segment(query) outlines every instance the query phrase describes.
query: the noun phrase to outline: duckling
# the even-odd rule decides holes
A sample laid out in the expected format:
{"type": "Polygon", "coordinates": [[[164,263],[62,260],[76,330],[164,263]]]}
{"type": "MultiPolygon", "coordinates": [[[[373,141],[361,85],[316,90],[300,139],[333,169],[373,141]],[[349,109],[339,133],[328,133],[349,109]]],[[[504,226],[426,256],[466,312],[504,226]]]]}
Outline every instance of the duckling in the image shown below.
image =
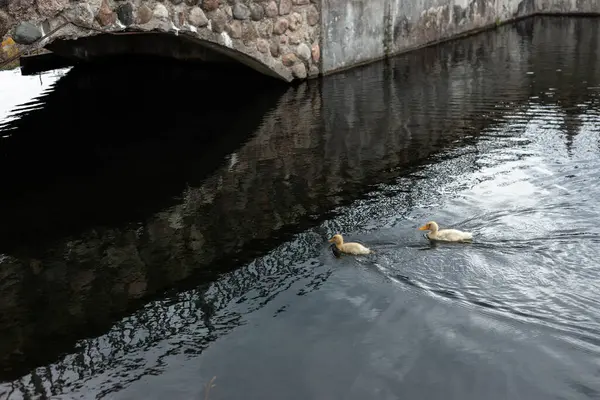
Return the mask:
{"type": "Polygon", "coordinates": [[[435,221],[430,221],[424,225],[419,228],[419,230],[426,230],[431,231],[425,235],[428,239],[433,240],[455,242],[460,242],[471,241],[473,237],[471,233],[467,232],[463,232],[455,229],[444,229],[440,230],[438,225],[435,221]]]}
{"type": "Polygon", "coordinates": [[[370,254],[372,251],[361,244],[352,242],[348,243],[344,243],[343,237],[339,234],[335,234],[328,242],[330,243],[334,243],[336,248],[342,253],[354,255],[363,255],[370,254]]]}

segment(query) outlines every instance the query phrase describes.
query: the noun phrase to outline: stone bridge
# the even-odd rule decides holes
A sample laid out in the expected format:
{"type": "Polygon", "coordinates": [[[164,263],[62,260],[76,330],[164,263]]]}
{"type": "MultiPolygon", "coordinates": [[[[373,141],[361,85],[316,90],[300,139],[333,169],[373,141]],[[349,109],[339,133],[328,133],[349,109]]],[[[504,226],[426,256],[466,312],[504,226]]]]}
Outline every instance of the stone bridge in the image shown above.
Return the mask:
{"type": "Polygon", "coordinates": [[[34,45],[43,46],[61,55],[81,60],[119,54],[161,55],[188,60],[242,63],[264,73],[287,81],[312,77],[351,67],[442,40],[523,17],[544,13],[600,13],[600,0],[286,0],[0,0],[0,62],[34,45]]]}

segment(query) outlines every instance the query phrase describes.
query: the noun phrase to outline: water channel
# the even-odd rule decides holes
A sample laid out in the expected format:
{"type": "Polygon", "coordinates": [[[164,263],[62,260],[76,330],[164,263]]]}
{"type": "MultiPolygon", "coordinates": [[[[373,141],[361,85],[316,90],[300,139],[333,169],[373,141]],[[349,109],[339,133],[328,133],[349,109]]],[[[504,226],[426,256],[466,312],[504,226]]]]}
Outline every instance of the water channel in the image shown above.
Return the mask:
{"type": "Polygon", "coordinates": [[[204,399],[204,385],[216,376],[210,400],[257,399],[592,399],[600,396],[600,206],[600,23],[594,18],[539,17],[292,87],[272,83],[252,74],[200,70],[179,63],[142,60],[77,67],[24,77],[17,71],[0,71],[0,124],[0,399],[204,399]],[[475,233],[474,244],[430,244],[416,228],[429,220],[475,233]],[[374,249],[374,255],[336,258],[325,240],[339,232],[374,249]]]}

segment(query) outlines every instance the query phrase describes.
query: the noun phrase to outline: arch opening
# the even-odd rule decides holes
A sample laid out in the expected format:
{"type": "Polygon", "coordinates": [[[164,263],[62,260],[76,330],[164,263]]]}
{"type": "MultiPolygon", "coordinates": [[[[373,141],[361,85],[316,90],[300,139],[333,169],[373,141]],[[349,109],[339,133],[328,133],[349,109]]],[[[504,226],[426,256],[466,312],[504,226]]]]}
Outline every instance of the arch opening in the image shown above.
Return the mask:
{"type": "Polygon", "coordinates": [[[248,55],[236,50],[205,40],[195,38],[185,34],[176,35],[162,32],[142,32],[133,31],[127,32],[94,35],[73,39],[58,39],[44,46],[49,50],[61,56],[76,62],[84,61],[91,62],[101,59],[124,56],[158,57],[216,65],[222,65],[232,69],[237,66],[250,68],[262,74],[287,82],[291,81],[291,76],[283,71],[271,68],[248,55]]]}

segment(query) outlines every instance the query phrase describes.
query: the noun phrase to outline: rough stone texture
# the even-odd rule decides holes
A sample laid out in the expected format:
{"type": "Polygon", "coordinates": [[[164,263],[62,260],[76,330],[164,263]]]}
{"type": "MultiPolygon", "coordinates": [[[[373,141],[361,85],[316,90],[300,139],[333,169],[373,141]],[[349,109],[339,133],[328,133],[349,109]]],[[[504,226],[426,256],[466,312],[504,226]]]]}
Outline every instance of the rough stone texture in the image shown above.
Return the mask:
{"type": "Polygon", "coordinates": [[[125,26],[129,26],[133,24],[134,22],[133,11],[133,7],[131,3],[127,3],[120,5],[117,9],[117,16],[121,23],[125,25],[125,26]]]}
{"type": "Polygon", "coordinates": [[[264,17],[264,8],[259,4],[255,3],[251,3],[250,5],[250,9],[251,17],[253,21],[261,21],[264,17]]]}
{"type": "Polygon", "coordinates": [[[65,11],[65,15],[69,20],[74,22],[83,26],[92,26],[94,19],[94,13],[90,5],[84,2],[75,4],[72,8],[65,11]]]}
{"type": "Polygon", "coordinates": [[[232,23],[227,26],[227,32],[231,38],[236,39],[240,39],[242,36],[242,23],[237,20],[233,20],[232,23]]]}
{"type": "Polygon", "coordinates": [[[282,35],[288,28],[289,24],[287,19],[285,18],[279,18],[275,23],[273,29],[273,33],[277,35],[282,35]]]}
{"type": "Polygon", "coordinates": [[[42,33],[39,28],[32,24],[28,22],[21,22],[17,27],[15,31],[14,37],[14,41],[19,44],[30,44],[42,37],[42,33]]]}
{"type": "Polygon", "coordinates": [[[202,9],[198,7],[193,7],[190,12],[188,19],[190,23],[190,24],[196,27],[203,27],[207,25],[208,23],[208,19],[202,9]]]}
{"type": "Polygon", "coordinates": [[[236,3],[233,8],[233,17],[240,20],[245,20],[249,18],[251,14],[250,10],[247,6],[242,3],[236,3]]]}
{"type": "Polygon", "coordinates": [[[292,72],[294,77],[300,79],[305,79],[307,76],[307,71],[305,65],[302,63],[297,63],[299,64],[295,64],[292,68],[292,72]]]}
{"type": "Polygon", "coordinates": [[[301,28],[302,26],[303,20],[302,15],[296,12],[295,12],[290,15],[289,20],[289,29],[293,31],[295,31],[301,28]]]}
{"type": "Polygon", "coordinates": [[[269,48],[270,48],[269,42],[265,39],[261,39],[263,38],[257,40],[257,50],[260,52],[265,54],[269,52],[269,48]]]}
{"type": "Polygon", "coordinates": [[[97,20],[101,26],[106,26],[114,23],[117,17],[108,4],[107,0],[103,0],[97,15],[96,16],[97,20]]]}
{"type": "Polygon", "coordinates": [[[224,31],[227,23],[227,15],[222,11],[220,10],[216,10],[211,16],[210,20],[213,32],[220,33],[224,31]]]}
{"type": "Polygon", "coordinates": [[[218,9],[220,4],[219,0],[203,0],[202,5],[203,9],[206,11],[214,11],[218,9]]]}
{"type": "Polygon", "coordinates": [[[292,0],[279,0],[279,14],[282,15],[286,15],[290,13],[292,9],[292,0]]]}
{"type": "Polygon", "coordinates": [[[310,26],[312,26],[316,25],[319,21],[319,13],[315,6],[312,6],[308,9],[307,14],[307,21],[310,26]]]}
{"type": "Polygon", "coordinates": [[[320,48],[318,43],[314,43],[311,49],[311,56],[314,63],[318,63],[320,60],[320,48]]]}
{"type": "Polygon", "coordinates": [[[167,21],[169,18],[169,12],[165,6],[163,4],[157,3],[154,8],[153,14],[154,18],[160,21],[167,21]]]}
{"type": "Polygon", "coordinates": [[[297,48],[296,50],[296,54],[302,61],[307,62],[310,58],[311,60],[311,51],[307,45],[305,43],[301,43],[297,48]]]}
{"type": "Polygon", "coordinates": [[[147,23],[151,20],[153,15],[152,11],[146,4],[142,4],[138,10],[137,9],[137,14],[136,23],[142,25],[147,23]]]}
{"type": "Polygon", "coordinates": [[[186,17],[185,12],[181,11],[175,13],[175,19],[174,17],[175,23],[175,24],[180,30],[186,23],[186,17]]]}
{"type": "Polygon", "coordinates": [[[37,7],[39,12],[41,16],[46,17],[52,17],[59,13],[62,10],[69,4],[69,0],[37,0],[37,7]]]}
{"type": "Polygon", "coordinates": [[[255,25],[248,21],[244,21],[242,24],[242,39],[244,43],[246,46],[250,46],[254,44],[257,40],[259,36],[258,32],[255,26],[255,25]]]}
{"type": "Polygon", "coordinates": [[[298,61],[298,59],[295,54],[291,53],[288,53],[282,56],[282,62],[285,66],[290,67],[297,63],[298,61]]]}
{"type": "Polygon", "coordinates": [[[273,57],[278,57],[280,53],[280,50],[279,43],[275,41],[272,41],[269,46],[269,48],[270,52],[273,57]]]}
{"type": "Polygon", "coordinates": [[[265,38],[269,38],[272,36],[273,32],[273,22],[270,20],[264,20],[266,21],[261,21],[258,25],[257,29],[260,37],[265,38]]]}
{"type": "Polygon", "coordinates": [[[11,20],[10,16],[6,13],[4,11],[0,10],[0,38],[4,37],[9,30],[11,24],[11,20]]]}
{"type": "Polygon", "coordinates": [[[8,11],[18,22],[22,22],[26,20],[36,16],[36,12],[37,8],[35,4],[34,0],[10,0],[8,4],[8,11]]]}
{"type": "Polygon", "coordinates": [[[294,32],[288,34],[288,43],[292,45],[297,45],[301,44],[304,37],[301,32],[294,32]]]}
{"type": "Polygon", "coordinates": [[[275,1],[270,1],[264,5],[264,10],[267,17],[271,18],[277,16],[279,11],[278,12],[278,7],[275,1]]]}

